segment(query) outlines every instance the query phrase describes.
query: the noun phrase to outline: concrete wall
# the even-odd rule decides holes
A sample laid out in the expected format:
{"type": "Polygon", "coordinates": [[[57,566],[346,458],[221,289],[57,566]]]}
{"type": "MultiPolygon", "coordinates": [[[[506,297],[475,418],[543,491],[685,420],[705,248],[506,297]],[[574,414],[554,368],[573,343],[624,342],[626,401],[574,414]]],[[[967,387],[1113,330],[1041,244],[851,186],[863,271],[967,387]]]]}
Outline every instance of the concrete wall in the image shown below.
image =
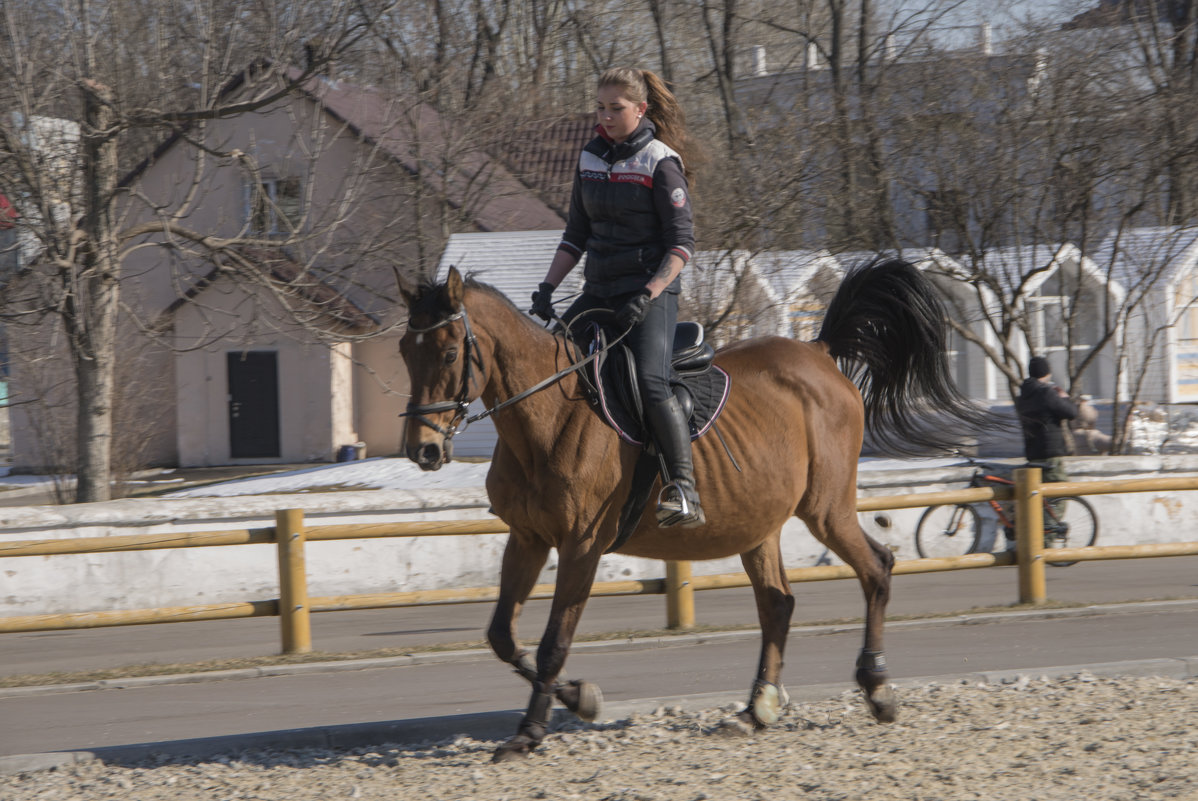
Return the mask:
{"type": "MultiPolygon", "coordinates": [[[[274,546],[256,545],[119,553],[0,559],[0,617],[9,616],[162,607],[269,599],[278,595],[274,546]]],[[[436,519],[487,519],[486,493],[480,488],[467,490],[381,491],[181,500],[128,500],[73,506],[0,509],[0,542],[123,534],[236,529],[272,525],[276,508],[303,507],[308,525],[436,519]]],[[[506,535],[309,543],[307,554],[309,593],[315,596],[495,585],[506,535]]],[[[1198,493],[1148,493],[1092,496],[1100,520],[1099,545],[1198,540],[1198,493]]],[[[969,468],[882,469],[865,461],[859,477],[860,495],[894,495],[963,487],[970,474],[969,468]]],[[[1071,474],[1076,480],[1198,474],[1198,456],[1072,459],[1071,474]]],[[[899,559],[915,558],[913,535],[922,508],[860,515],[863,529],[892,548],[899,559]]],[[[783,547],[788,568],[838,562],[816,542],[796,519],[784,528],[783,547]]],[[[598,581],[661,577],[665,572],[661,562],[609,554],[600,565],[598,581]]],[[[694,564],[698,575],[741,571],[739,557],[694,564]]],[[[540,581],[552,581],[558,564],[552,554],[540,581]]]]}

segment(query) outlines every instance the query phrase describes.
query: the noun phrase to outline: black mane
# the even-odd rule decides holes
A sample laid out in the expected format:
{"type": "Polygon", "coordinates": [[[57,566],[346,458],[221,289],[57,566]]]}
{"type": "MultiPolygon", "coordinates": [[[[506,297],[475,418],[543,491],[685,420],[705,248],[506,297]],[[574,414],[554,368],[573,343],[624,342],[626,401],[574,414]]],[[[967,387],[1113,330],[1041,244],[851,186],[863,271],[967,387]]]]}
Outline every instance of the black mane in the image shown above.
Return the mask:
{"type": "MultiPolygon", "coordinates": [[[[409,319],[419,317],[431,324],[456,312],[444,303],[443,290],[446,282],[437,283],[426,278],[418,286],[409,309],[409,319]]],[[[505,294],[493,285],[480,281],[471,274],[463,276],[463,285],[466,290],[475,290],[486,294],[502,302],[526,322],[538,330],[544,330],[505,294]]]]}

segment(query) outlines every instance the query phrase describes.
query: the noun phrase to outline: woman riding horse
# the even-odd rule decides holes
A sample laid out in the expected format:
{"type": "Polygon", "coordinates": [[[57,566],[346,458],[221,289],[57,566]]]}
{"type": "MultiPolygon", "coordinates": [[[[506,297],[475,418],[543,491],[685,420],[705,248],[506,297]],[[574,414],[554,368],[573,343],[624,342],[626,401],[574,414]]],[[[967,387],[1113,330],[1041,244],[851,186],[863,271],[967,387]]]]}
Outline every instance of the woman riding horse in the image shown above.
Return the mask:
{"type": "Polygon", "coordinates": [[[647,70],[621,68],[605,70],[598,81],[596,137],[583,149],[577,165],[566,231],[545,278],[534,295],[531,311],[547,321],[553,320],[552,293],[585,253],[587,257],[584,291],[563,318],[574,323],[575,341],[582,341],[589,310],[615,310],[617,323],[635,357],[639,389],[647,423],[663,459],[669,483],[660,498],[656,516],[660,526],[696,527],[705,523],[696,488],[688,421],[670,386],[670,363],[682,270],[694,251],[691,206],[681,150],[688,148],[682,113],[674,96],[658,76],[647,70]]]}
{"type": "MultiPolygon", "coordinates": [[[[830,303],[818,339],[809,343],[774,336],[735,344],[716,353],[715,363],[731,377],[731,391],[719,423],[740,468],[709,437],[696,440],[694,466],[704,485],[705,526],[664,530],[648,517],[616,552],[662,560],[707,560],[739,554],[754,591],[763,638],[748,703],[734,724],[748,731],[775,722],[783,702],[780,679],[793,602],[779,541],[783,524],[797,515],[813,536],[855,570],[865,597],[864,637],[855,674],[871,713],[880,721],[894,720],[897,709],[883,654],[883,626],[894,556],[862,531],[856,512],[856,471],[865,427],[879,446],[900,453],[912,443],[944,448],[976,428],[983,418],[953,387],[946,368],[947,316],[931,284],[911,264],[890,259],[849,272],[830,303]],[[923,425],[927,411],[937,414],[934,426],[923,425]]],[[[499,596],[486,636],[497,656],[533,685],[527,711],[515,735],[496,750],[495,761],[528,756],[546,735],[555,698],[587,720],[596,716],[601,696],[592,683],[564,680],[563,668],[602,555],[615,542],[639,453],[591,410],[576,372],[561,374],[559,341],[492,287],[465,279],[453,268],[445,282],[404,293],[411,317],[400,346],[412,386],[404,439],[407,455],[423,469],[436,470],[449,459],[449,444],[470,403],[479,397],[492,411],[498,438],[486,486],[495,513],[511,529],[502,560],[499,596]],[[556,585],[548,620],[534,659],[519,643],[516,621],[553,548],[558,554],[556,585]]]]}

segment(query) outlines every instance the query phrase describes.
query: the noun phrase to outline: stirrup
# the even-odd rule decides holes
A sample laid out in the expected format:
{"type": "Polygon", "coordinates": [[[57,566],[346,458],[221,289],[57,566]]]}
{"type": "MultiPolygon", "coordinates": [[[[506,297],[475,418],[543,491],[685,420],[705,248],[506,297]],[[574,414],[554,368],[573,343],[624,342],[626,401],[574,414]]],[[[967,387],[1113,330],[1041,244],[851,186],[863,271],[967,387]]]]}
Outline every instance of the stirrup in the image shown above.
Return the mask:
{"type": "Polygon", "coordinates": [[[666,527],[679,526],[688,528],[702,525],[706,522],[704,513],[697,502],[690,503],[684,490],[676,482],[669,482],[664,485],[659,493],[656,513],[656,517],[659,527],[666,527]]]}

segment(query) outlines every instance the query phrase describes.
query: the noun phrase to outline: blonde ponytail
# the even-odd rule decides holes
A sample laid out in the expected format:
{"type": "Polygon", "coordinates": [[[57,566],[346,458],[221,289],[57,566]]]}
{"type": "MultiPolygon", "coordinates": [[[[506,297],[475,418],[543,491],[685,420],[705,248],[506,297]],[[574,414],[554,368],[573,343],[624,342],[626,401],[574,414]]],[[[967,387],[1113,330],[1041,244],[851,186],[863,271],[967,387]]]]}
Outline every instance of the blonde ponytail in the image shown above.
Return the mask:
{"type": "Polygon", "coordinates": [[[663,79],[651,71],[631,68],[611,68],[602,73],[598,82],[598,88],[613,86],[621,89],[625,97],[634,102],[648,102],[647,115],[654,124],[657,138],[678,153],[682,160],[684,170],[689,181],[693,182],[692,167],[699,157],[699,152],[686,130],[685,115],[676,98],[663,79]]]}

